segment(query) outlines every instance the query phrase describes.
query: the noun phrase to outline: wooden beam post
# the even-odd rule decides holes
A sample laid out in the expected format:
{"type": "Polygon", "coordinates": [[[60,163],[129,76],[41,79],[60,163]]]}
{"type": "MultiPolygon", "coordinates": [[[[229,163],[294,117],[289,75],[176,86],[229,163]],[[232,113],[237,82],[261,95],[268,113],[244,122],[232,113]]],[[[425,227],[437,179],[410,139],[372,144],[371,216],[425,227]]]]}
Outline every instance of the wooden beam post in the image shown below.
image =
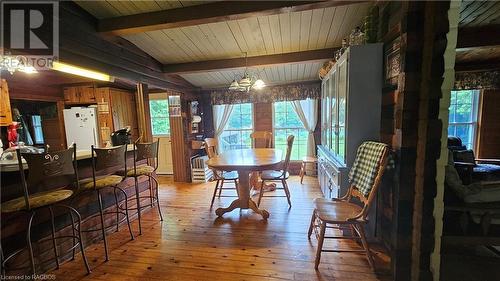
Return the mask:
{"type": "Polygon", "coordinates": [[[153,140],[151,123],[149,122],[150,118],[149,101],[149,96],[148,85],[143,83],[138,83],[136,93],[136,104],[139,134],[140,139],[141,137],[141,142],[149,142],[153,140]]]}

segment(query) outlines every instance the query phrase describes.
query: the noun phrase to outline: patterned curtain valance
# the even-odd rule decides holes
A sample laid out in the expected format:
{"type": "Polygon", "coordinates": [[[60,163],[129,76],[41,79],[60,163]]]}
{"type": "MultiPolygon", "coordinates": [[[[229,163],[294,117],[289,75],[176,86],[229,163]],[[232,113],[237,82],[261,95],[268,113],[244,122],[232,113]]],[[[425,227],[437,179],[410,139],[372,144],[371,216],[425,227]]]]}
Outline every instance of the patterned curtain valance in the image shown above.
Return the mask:
{"type": "Polygon", "coordinates": [[[309,98],[315,99],[319,99],[321,95],[321,91],[320,82],[313,83],[310,83],[275,86],[270,86],[258,91],[251,90],[249,93],[245,92],[232,91],[227,89],[213,90],[210,92],[211,98],[211,102],[213,105],[246,103],[268,103],[278,101],[297,100],[301,100],[309,98]]]}
{"type": "Polygon", "coordinates": [[[457,72],[455,75],[455,79],[454,90],[480,89],[500,89],[500,71],[479,71],[477,72],[457,72]]]}

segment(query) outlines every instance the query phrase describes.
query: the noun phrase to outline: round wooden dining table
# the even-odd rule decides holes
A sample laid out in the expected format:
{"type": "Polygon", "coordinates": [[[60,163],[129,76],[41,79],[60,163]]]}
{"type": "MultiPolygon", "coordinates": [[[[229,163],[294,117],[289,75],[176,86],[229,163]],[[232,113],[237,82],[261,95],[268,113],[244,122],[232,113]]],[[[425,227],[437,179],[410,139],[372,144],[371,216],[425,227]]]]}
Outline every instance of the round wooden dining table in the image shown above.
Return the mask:
{"type": "Polygon", "coordinates": [[[247,149],[229,150],[219,154],[219,155],[208,160],[207,164],[211,169],[226,171],[238,171],[238,199],[234,200],[227,208],[218,208],[215,212],[218,217],[237,208],[246,209],[250,209],[259,214],[265,219],[269,218],[269,213],[265,210],[258,208],[256,203],[250,197],[250,172],[269,170],[273,170],[281,168],[282,155],[282,151],[278,149],[258,148],[254,149],[247,149]]]}

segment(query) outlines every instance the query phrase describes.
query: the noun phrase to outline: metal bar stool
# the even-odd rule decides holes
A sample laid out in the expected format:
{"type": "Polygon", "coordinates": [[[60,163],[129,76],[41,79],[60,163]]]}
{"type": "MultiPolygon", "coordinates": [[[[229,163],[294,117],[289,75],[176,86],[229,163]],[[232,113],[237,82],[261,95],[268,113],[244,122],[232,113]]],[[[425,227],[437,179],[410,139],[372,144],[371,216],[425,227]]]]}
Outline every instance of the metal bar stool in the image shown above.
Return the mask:
{"type": "Polygon", "coordinates": [[[73,198],[72,202],[81,195],[88,192],[96,193],[99,209],[99,213],[88,217],[85,220],[100,216],[101,227],[81,230],[84,232],[88,232],[101,231],[105,250],[105,260],[109,261],[106,230],[112,227],[116,227],[117,232],[119,229],[119,224],[126,220],[132,241],[134,238],[131,228],[128,210],[128,198],[126,192],[118,186],[124,179],[122,176],[109,174],[102,175],[98,175],[110,169],[119,167],[125,170],[127,169],[126,160],[127,146],[125,145],[106,148],[95,148],[92,144],[91,148],[92,156],[92,177],[83,179],[79,181],[80,190],[73,198]],[[116,211],[108,211],[104,212],[102,197],[102,191],[106,188],[113,188],[116,211]],[[104,223],[104,215],[116,214],[116,225],[111,225],[106,227],[104,223]],[[123,210],[119,208],[119,202],[124,201],[126,207],[123,210]],[[119,199],[119,194],[123,194],[124,200],[119,199]],[[119,216],[121,214],[125,216],[120,220],[119,216]]]}
{"type": "MultiPolygon", "coordinates": [[[[5,213],[24,212],[28,214],[28,223],[26,237],[26,242],[32,274],[36,274],[36,269],[31,232],[34,217],[44,209],[48,209],[50,213],[51,233],[51,237],[47,239],[43,238],[36,242],[40,243],[51,240],[57,269],[59,268],[59,256],[56,243],[56,239],[67,238],[73,238],[73,247],[69,250],[73,250],[79,247],[82,254],[82,258],[88,274],[91,272],[85,254],[81,236],[81,216],[77,210],[70,206],[61,203],[72,196],[74,192],[66,187],[78,186],[78,171],[76,159],[76,146],[74,143],[71,148],[53,153],[31,154],[22,153],[19,149],[16,151],[21,178],[22,190],[23,196],[1,203],[1,212],[5,213]],[[56,236],[56,232],[54,210],[55,207],[60,207],[68,210],[71,218],[71,224],[73,235],[66,235],[56,236]],[[28,178],[25,176],[22,158],[26,160],[28,168],[28,178]],[[74,215],[78,218],[75,226],[74,215]]],[[[21,248],[6,256],[2,255],[2,275],[5,271],[7,262],[25,249],[21,248]]]]}
{"type": "Polygon", "coordinates": [[[261,186],[257,205],[260,206],[260,204],[262,197],[287,197],[289,208],[291,208],[291,197],[287,182],[287,180],[289,177],[289,173],[288,171],[292,148],[293,147],[294,135],[289,135],[287,139],[287,149],[285,159],[282,163],[282,169],[278,171],[266,170],[261,173],[261,186]],[[278,189],[283,189],[285,193],[285,196],[275,195],[268,196],[264,196],[263,188],[266,181],[281,181],[283,188],[275,188],[278,189]]]}
{"type": "Polygon", "coordinates": [[[136,207],[131,207],[125,206],[125,208],[118,206],[122,209],[137,210],[139,229],[139,235],[142,235],[141,210],[147,207],[153,207],[156,203],[161,222],[163,218],[159,202],[159,184],[157,180],[154,176],[158,166],[158,156],[159,140],[148,143],[140,143],[140,137],[134,144],[134,164],[132,169],[125,170],[127,173],[121,172],[127,177],[133,177],[135,182],[135,191],[136,195],[135,198],[130,198],[129,200],[136,199],[136,207]],[[138,178],[145,175],[148,179],[150,196],[140,196],[138,178]],[[149,206],[141,206],[140,200],[147,197],[150,201],[149,206]],[[138,165],[138,162],[145,160],[145,164],[138,165]],[[153,180],[155,184],[155,191],[153,195],[153,180]]]}
{"type": "MultiPolygon", "coordinates": [[[[210,207],[212,208],[217,192],[218,192],[218,198],[225,197],[239,197],[232,195],[222,195],[222,190],[234,190],[238,193],[237,185],[238,175],[237,171],[221,171],[213,169],[214,179],[216,184],[212,198],[210,207]],[[226,181],[230,181],[234,182],[235,187],[224,188],[223,186],[226,181]]],[[[218,155],[217,146],[217,140],[214,138],[205,138],[205,146],[206,152],[209,158],[209,159],[214,157],[218,155]]]]}

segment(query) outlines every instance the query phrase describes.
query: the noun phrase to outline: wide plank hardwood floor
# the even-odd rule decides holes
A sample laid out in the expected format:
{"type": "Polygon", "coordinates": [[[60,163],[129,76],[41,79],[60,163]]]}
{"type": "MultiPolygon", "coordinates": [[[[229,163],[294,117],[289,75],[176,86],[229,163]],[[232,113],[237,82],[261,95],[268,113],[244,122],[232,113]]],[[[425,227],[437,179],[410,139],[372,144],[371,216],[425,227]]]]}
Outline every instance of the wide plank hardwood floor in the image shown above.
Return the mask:
{"type": "MultiPolygon", "coordinates": [[[[294,176],[289,181],[292,198],[292,209],[288,209],[286,198],[263,198],[261,206],[270,212],[270,217],[266,222],[258,215],[249,210],[235,210],[218,219],[214,212],[216,208],[228,205],[234,198],[227,198],[216,199],[212,210],[209,206],[215,183],[191,184],[173,182],[170,177],[160,177],[160,200],[165,220],[160,223],[156,209],[148,210],[143,217],[143,235],[137,236],[137,220],[132,225],[137,238],[131,242],[126,225],[121,226],[119,231],[108,236],[110,252],[110,260],[105,263],[102,242],[89,246],[86,251],[92,271],[91,275],[86,275],[80,256],[74,261],[67,262],[51,273],[56,275],[57,280],[113,280],[128,281],[151,280],[215,280],[219,281],[254,280],[390,280],[388,256],[376,250],[377,274],[369,266],[364,255],[356,253],[323,253],[319,271],[314,270],[314,261],[317,242],[315,237],[307,238],[307,232],[312,212],[312,200],[321,195],[316,178],[304,177],[304,184],[299,184],[299,178],[294,176]]],[[[348,248],[358,248],[357,243],[346,241],[327,241],[324,247],[333,246],[348,248]]],[[[224,194],[231,194],[232,190],[224,190],[224,194]]]]}

